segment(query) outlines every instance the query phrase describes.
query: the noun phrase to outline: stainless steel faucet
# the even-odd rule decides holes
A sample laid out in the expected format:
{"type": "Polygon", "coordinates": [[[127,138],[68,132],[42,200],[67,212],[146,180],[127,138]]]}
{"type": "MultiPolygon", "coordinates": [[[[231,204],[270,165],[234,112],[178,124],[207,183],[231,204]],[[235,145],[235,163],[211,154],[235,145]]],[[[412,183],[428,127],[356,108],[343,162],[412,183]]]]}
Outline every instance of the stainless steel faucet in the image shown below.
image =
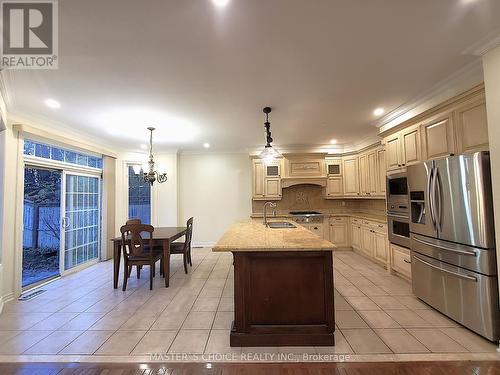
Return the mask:
{"type": "MultiPolygon", "coordinates": [[[[267,206],[269,206],[274,209],[276,208],[277,207],[276,203],[272,202],[269,201],[264,204],[263,211],[263,225],[268,226],[267,219],[267,206]]],[[[274,210],[273,213],[274,217],[276,215],[276,211],[274,210]]]]}

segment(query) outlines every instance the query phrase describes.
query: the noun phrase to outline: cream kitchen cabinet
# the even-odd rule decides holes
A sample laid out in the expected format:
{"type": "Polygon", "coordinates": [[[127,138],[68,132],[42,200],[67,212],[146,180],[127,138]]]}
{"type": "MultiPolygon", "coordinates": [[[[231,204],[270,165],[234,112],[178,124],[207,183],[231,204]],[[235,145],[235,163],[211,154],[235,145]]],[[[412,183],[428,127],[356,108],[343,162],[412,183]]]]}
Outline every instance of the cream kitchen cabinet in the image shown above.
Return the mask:
{"type": "Polygon", "coordinates": [[[377,159],[377,153],[374,149],[373,151],[367,153],[367,164],[368,168],[367,179],[367,195],[376,196],[378,192],[378,175],[379,175],[377,159]]]}
{"type": "Polygon", "coordinates": [[[465,104],[456,111],[456,127],[455,127],[457,138],[457,153],[461,154],[479,151],[488,150],[489,148],[488,132],[486,106],[484,96],[465,104]]]}
{"type": "Polygon", "coordinates": [[[343,192],[344,196],[349,197],[357,197],[360,195],[359,188],[359,175],[358,156],[349,156],[344,158],[343,159],[343,192]]]}
{"type": "Polygon", "coordinates": [[[330,217],[329,222],[329,240],[339,248],[345,248],[350,246],[349,233],[349,217],[330,217]]]}
{"type": "Polygon", "coordinates": [[[395,134],[391,135],[384,140],[386,153],[386,162],[387,170],[393,170],[401,168],[401,156],[400,133],[395,134]]]}
{"type": "Polygon", "coordinates": [[[387,226],[382,224],[376,224],[373,230],[374,258],[380,262],[386,264],[389,262],[389,246],[387,230],[387,226]]]}
{"type": "Polygon", "coordinates": [[[423,153],[426,160],[454,155],[456,152],[455,138],[453,122],[453,113],[449,112],[430,119],[421,124],[422,139],[423,147],[423,153]]]}
{"type": "Polygon", "coordinates": [[[390,244],[391,264],[391,269],[407,278],[411,278],[411,261],[410,250],[396,245],[394,244],[390,244]]]}
{"type": "Polygon", "coordinates": [[[325,192],[326,192],[325,197],[326,199],[341,198],[343,197],[343,177],[328,177],[326,184],[325,192]]]}
{"type": "Polygon", "coordinates": [[[326,162],[326,166],[327,176],[330,177],[337,177],[342,175],[342,159],[327,159],[326,162]]]}
{"type": "Polygon", "coordinates": [[[367,195],[368,187],[367,189],[368,181],[368,165],[367,154],[362,154],[358,157],[359,171],[359,178],[358,176],[359,184],[359,195],[367,195]]]}
{"type": "Polygon", "coordinates": [[[329,239],[329,232],[325,230],[325,224],[323,223],[302,223],[304,224],[299,224],[301,225],[305,228],[314,233],[320,237],[327,240],[329,239]]]}
{"type": "Polygon", "coordinates": [[[351,222],[351,246],[355,249],[360,250],[361,248],[361,226],[360,224],[355,222],[351,222]]]}
{"type": "Polygon", "coordinates": [[[351,240],[351,244],[352,248],[359,251],[366,256],[389,268],[389,261],[390,257],[389,250],[389,246],[387,230],[387,224],[385,224],[378,222],[356,218],[352,217],[351,220],[350,232],[351,240]]]}
{"type": "Polygon", "coordinates": [[[406,128],[385,138],[384,141],[386,153],[385,154],[387,170],[389,171],[399,169],[419,162],[422,160],[421,153],[420,130],[418,126],[411,126],[413,127],[406,128]]]}
{"type": "Polygon", "coordinates": [[[252,184],[253,200],[280,200],[282,197],[281,176],[280,178],[281,170],[281,163],[279,162],[267,165],[260,159],[252,159],[252,184]]]}
{"type": "Polygon", "coordinates": [[[372,257],[373,257],[373,250],[374,244],[373,231],[370,226],[364,224],[361,228],[361,248],[360,250],[364,252],[367,256],[372,257]]]}
{"type": "Polygon", "coordinates": [[[378,170],[377,181],[377,195],[385,198],[386,194],[386,150],[383,148],[379,148],[376,150],[377,166],[378,170]]]}

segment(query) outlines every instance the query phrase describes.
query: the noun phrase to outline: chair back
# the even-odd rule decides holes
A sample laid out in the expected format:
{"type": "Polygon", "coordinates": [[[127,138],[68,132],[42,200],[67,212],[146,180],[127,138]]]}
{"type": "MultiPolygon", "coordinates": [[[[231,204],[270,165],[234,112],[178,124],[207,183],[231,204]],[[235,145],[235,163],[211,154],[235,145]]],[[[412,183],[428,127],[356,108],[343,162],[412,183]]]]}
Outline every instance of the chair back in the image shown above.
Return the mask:
{"type": "Polygon", "coordinates": [[[126,225],[137,224],[142,224],[141,219],[137,218],[134,218],[130,219],[126,221],[126,225]]]}
{"type": "Polygon", "coordinates": [[[143,224],[126,224],[120,228],[122,239],[124,257],[152,257],[153,255],[152,248],[153,250],[153,238],[154,226],[143,224]],[[148,233],[150,238],[143,238],[142,233],[148,233]]]}
{"type": "Polygon", "coordinates": [[[185,239],[185,245],[188,249],[189,248],[191,247],[191,243],[193,228],[193,218],[192,216],[189,220],[188,218],[187,225],[186,223],[187,229],[185,239]]]}

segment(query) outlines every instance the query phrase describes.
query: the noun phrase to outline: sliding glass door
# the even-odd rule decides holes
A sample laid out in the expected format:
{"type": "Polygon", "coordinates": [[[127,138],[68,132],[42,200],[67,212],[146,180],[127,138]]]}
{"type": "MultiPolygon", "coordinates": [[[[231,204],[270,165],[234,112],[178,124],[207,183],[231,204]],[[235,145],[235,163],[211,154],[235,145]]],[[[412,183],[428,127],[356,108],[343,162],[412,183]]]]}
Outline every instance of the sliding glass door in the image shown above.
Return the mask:
{"type": "Polygon", "coordinates": [[[22,288],[51,279],[60,275],[61,221],[61,194],[62,172],[58,170],[30,167],[26,167],[24,183],[23,230],[22,281],[22,288]]]}
{"type": "Polygon", "coordinates": [[[100,247],[101,185],[100,177],[93,175],[67,172],[60,170],[34,166],[25,166],[23,224],[22,288],[30,288],[49,280],[77,267],[98,259],[100,247]]]}
{"type": "Polygon", "coordinates": [[[95,176],[78,174],[65,173],[65,192],[64,196],[65,204],[65,214],[63,218],[64,236],[64,270],[66,271],[90,261],[98,259],[99,255],[100,233],[100,178],[95,176]]]}

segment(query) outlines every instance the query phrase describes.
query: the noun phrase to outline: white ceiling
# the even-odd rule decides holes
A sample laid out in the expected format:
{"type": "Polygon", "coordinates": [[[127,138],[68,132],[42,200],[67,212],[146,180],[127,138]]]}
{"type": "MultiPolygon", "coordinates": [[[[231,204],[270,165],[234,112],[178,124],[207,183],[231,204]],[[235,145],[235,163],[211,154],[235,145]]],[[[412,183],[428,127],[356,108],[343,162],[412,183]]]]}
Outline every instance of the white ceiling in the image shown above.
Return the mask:
{"type": "Polygon", "coordinates": [[[355,143],[377,133],[372,112],[379,105],[390,111],[417,97],[436,84],[479,58],[462,52],[500,28],[500,0],[231,0],[226,8],[215,8],[210,0],[59,0],[59,69],[52,71],[10,71],[6,84],[12,98],[8,110],[15,114],[40,119],[57,127],[74,129],[119,148],[136,151],[147,138],[147,126],[154,125],[159,129],[156,139],[157,147],[165,149],[198,150],[208,141],[215,150],[246,150],[264,142],[262,109],[266,104],[274,107],[270,117],[276,146],[321,145],[336,137],[339,143],[355,143]],[[44,104],[46,97],[61,101],[61,108],[55,111],[44,104]]]}

